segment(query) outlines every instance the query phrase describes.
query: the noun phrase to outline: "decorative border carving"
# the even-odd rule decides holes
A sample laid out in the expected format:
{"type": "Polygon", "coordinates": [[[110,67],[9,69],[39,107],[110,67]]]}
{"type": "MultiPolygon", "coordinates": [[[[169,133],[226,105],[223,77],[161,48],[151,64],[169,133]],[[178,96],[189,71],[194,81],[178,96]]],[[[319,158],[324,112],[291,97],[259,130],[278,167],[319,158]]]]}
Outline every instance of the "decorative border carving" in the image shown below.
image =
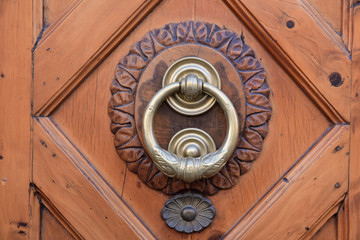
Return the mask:
{"type": "Polygon", "coordinates": [[[117,66],[115,76],[110,88],[112,96],[109,102],[108,111],[111,121],[111,130],[114,135],[114,144],[120,158],[127,162],[129,170],[138,174],[139,178],[149,187],[160,190],[166,194],[173,194],[185,189],[192,189],[210,195],[214,194],[221,189],[226,189],[234,185],[240,176],[249,170],[253,162],[260,154],[263,142],[268,132],[268,124],[271,114],[272,108],[269,100],[270,90],[266,82],[265,72],[261,64],[255,57],[255,53],[244,41],[244,37],[225,29],[221,29],[218,25],[199,22],[188,21],[186,22],[168,24],[162,28],[153,30],[146,34],[141,41],[132,46],[128,54],[120,60],[117,66]],[[141,74],[146,67],[157,54],[173,45],[190,43],[204,45],[215,49],[223,54],[225,58],[229,60],[237,71],[243,83],[246,99],[246,118],[243,133],[236,149],[224,168],[211,178],[199,180],[189,185],[175,178],[169,178],[159,171],[144,151],[136,130],[134,117],[135,105],[135,94],[141,74]]]}

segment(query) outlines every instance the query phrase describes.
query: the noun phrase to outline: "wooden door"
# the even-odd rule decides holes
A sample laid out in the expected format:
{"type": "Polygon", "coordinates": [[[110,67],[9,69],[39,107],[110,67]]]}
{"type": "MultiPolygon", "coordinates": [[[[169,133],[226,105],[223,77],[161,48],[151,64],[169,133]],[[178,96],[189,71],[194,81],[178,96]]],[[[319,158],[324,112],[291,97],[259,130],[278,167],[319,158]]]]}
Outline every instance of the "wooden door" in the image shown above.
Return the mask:
{"type": "MultiPolygon", "coordinates": [[[[1,102],[3,136],[0,143],[1,202],[4,213],[0,223],[0,235],[4,239],[337,239],[360,239],[359,184],[360,168],[357,144],[360,133],[356,127],[359,122],[358,90],[359,64],[359,9],[357,1],[347,0],[289,0],[285,1],[265,0],[206,0],[92,1],[85,0],[35,1],[23,5],[15,1],[0,4],[1,30],[12,33],[2,39],[4,51],[0,52],[1,57],[8,59],[0,68],[1,82],[1,102]],[[114,93],[110,89],[119,61],[130,54],[142,54],[146,62],[146,53],[137,51],[133,44],[146,42],[146,33],[184,22],[189,26],[204,23],[208,32],[212,25],[218,31],[234,33],[245,44],[239,56],[250,56],[253,62],[235,63],[250,66],[241,76],[254,77],[254,71],[261,71],[268,87],[252,89],[263,96],[254,98],[255,107],[242,110],[249,121],[264,121],[260,124],[245,125],[255,142],[248,141],[246,147],[241,137],[237,150],[246,149],[246,157],[238,153],[233,166],[223,172],[223,188],[219,182],[201,194],[211,200],[217,214],[211,225],[202,231],[190,234],[180,233],[166,226],[160,214],[165,202],[177,191],[165,184],[160,190],[156,190],[157,182],[140,176],[139,163],[134,168],[129,155],[122,156],[115,147],[129,143],[135,135],[136,114],[127,108],[120,110],[131,116],[117,130],[125,126],[126,130],[114,135],[110,130],[108,107],[114,93]],[[260,101],[269,101],[272,105],[260,105],[260,101]]],[[[223,139],[224,117],[216,114],[215,127],[209,125],[216,143],[223,139]]],[[[226,56],[230,50],[221,50],[226,44],[220,39],[216,49],[226,56]]],[[[171,116],[167,122],[156,121],[156,127],[163,129],[171,123],[171,116]]],[[[171,109],[164,107],[161,114],[170,116],[171,109]]],[[[211,55],[201,54],[196,55],[211,61],[211,55]]],[[[200,43],[198,34],[194,31],[194,41],[200,43]]],[[[192,187],[184,187],[183,191],[193,191],[192,187]]],[[[145,169],[147,176],[156,174],[145,169]]],[[[231,87],[224,87],[224,92],[229,91],[231,87]]],[[[192,44],[187,51],[192,52],[192,44]]],[[[195,116],[190,122],[196,122],[195,116]]]]}

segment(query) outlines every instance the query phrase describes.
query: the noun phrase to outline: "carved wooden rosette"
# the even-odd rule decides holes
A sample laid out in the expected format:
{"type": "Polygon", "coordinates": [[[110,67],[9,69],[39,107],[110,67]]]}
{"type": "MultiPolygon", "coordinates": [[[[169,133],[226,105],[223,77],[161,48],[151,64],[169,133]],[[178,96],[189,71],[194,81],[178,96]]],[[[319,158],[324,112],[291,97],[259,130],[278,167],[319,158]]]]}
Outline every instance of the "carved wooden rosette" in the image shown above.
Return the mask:
{"type": "Polygon", "coordinates": [[[253,50],[245,44],[243,36],[239,36],[231,31],[223,29],[214,24],[188,21],[177,24],[169,24],[160,29],[156,29],[146,34],[143,39],[134,45],[126,56],[122,58],[117,66],[114,80],[111,85],[111,92],[112,96],[109,102],[108,110],[111,121],[111,130],[114,135],[114,142],[116,150],[121,159],[127,162],[128,169],[137,174],[142,181],[150,187],[161,191],[167,194],[174,194],[185,189],[191,189],[210,195],[214,194],[221,189],[229,188],[234,185],[240,176],[248,171],[254,161],[260,154],[263,142],[268,132],[268,122],[270,118],[272,109],[269,100],[270,91],[265,80],[265,73],[253,50]],[[245,95],[246,116],[244,122],[244,128],[236,149],[224,168],[219,173],[208,179],[204,179],[188,184],[177,179],[168,177],[158,170],[144,150],[138,131],[140,126],[135,123],[135,96],[140,78],[150,62],[165,50],[181,44],[196,44],[212,48],[221,53],[233,66],[242,82],[245,95]]]}

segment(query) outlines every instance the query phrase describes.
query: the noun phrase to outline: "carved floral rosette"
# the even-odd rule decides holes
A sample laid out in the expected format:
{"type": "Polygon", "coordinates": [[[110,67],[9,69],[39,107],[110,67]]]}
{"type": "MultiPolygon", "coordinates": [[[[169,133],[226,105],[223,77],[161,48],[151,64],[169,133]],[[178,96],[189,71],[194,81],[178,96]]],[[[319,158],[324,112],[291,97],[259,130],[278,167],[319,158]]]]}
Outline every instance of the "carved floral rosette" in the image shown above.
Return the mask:
{"type": "Polygon", "coordinates": [[[263,67],[255,57],[255,53],[244,41],[244,37],[225,29],[221,29],[218,25],[199,22],[188,21],[182,23],[166,25],[162,28],[153,30],[146,34],[141,41],[132,46],[128,54],[120,60],[117,66],[114,80],[111,85],[111,92],[112,96],[109,102],[108,111],[111,121],[111,130],[114,135],[114,141],[116,150],[121,159],[127,162],[128,170],[138,174],[139,178],[148,186],[168,194],[174,194],[182,190],[189,189],[196,190],[208,195],[214,194],[221,189],[227,189],[234,185],[241,175],[249,170],[253,162],[260,154],[264,140],[268,131],[268,124],[271,114],[272,108],[269,100],[270,90],[265,80],[266,76],[263,67]],[[237,71],[244,86],[246,105],[245,125],[239,143],[232,156],[222,170],[209,179],[202,179],[194,182],[189,185],[175,178],[169,178],[156,168],[153,162],[147,155],[141,143],[137,132],[134,118],[135,106],[135,95],[142,72],[157,54],[175,45],[188,43],[204,45],[221,52],[237,71]]]}

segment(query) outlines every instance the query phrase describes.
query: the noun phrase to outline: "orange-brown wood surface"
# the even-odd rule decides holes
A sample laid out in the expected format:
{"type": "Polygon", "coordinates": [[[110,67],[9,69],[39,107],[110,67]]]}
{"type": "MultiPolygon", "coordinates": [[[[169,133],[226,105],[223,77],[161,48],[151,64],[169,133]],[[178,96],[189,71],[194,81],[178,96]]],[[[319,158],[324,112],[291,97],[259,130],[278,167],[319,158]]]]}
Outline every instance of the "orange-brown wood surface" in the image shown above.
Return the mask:
{"type": "Polygon", "coordinates": [[[351,96],[352,98],[352,115],[351,138],[350,166],[349,171],[350,176],[349,187],[348,209],[349,213],[349,233],[350,239],[355,239],[359,238],[360,234],[360,227],[359,229],[360,221],[360,174],[359,176],[360,168],[360,151],[359,147],[360,139],[360,133],[358,132],[360,124],[360,116],[359,112],[360,108],[360,72],[359,68],[360,64],[360,46],[359,42],[360,36],[360,8],[358,3],[354,9],[354,21],[358,24],[354,24],[353,61],[352,69],[353,73],[352,92],[351,96]]]}
{"type": "Polygon", "coordinates": [[[336,229],[337,225],[336,223],[337,219],[336,216],[334,216],[330,218],[319,230],[311,239],[312,240],[337,240],[337,236],[336,229]]]}
{"type": "Polygon", "coordinates": [[[0,119],[0,220],[0,239],[27,239],[29,231],[29,208],[28,208],[30,172],[30,133],[31,111],[31,76],[32,20],[32,7],[31,1],[0,1],[0,30],[1,34],[0,41],[0,119]]]}
{"type": "MultiPolygon", "coordinates": [[[[270,124],[271,133],[266,140],[264,150],[276,149],[279,151],[269,151],[256,160],[252,169],[240,179],[239,183],[233,187],[231,191],[222,191],[212,198],[218,211],[215,219],[209,230],[192,236],[199,238],[216,235],[223,234],[236,223],[245,212],[267,192],[270,187],[277,181],[328,128],[331,124],[326,118],[286,74],[282,70],[259,42],[253,36],[246,27],[240,25],[237,19],[221,1],[213,1],[214,8],[209,9],[205,2],[197,2],[195,19],[227,26],[230,29],[238,33],[244,32],[245,40],[255,51],[258,59],[261,58],[267,73],[269,85],[273,92],[272,103],[276,107],[271,122],[280,122],[282,118],[289,120],[281,124],[270,124]],[[290,142],[294,143],[288,148],[280,147],[290,142]],[[264,169],[272,169],[271,172],[264,172],[264,169]],[[256,166],[260,161],[262,166],[257,168],[256,166]],[[228,20],[222,19],[225,14],[228,20]]],[[[176,22],[186,19],[192,18],[195,5],[191,0],[186,4],[176,1],[165,1],[158,6],[139,26],[84,82],[52,115],[53,119],[70,139],[78,146],[95,167],[124,199],[131,208],[139,215],[155,234],[160,236],[172,234],[175,238],[179,235],[173,231],[169,232],[158,213],[168,197],[146,187],[135,174],[127,171],[124,186],[122,183],[124,178],[121,172],[125,167],[124,163],[115,154],[112,141],[107,123],[108,119],[105,108],[100,107],[106,105],[110,96],[110,92],[100,90],[108,88],[108,79],[112,79],[114,74],[114,68],[121,57],[127,54],[129,48],[151,29],[156,28],[171,22],[176,22]],[[170,13],[172,9],[180,9],[184,11],[170,13]],[[157,201],[146,201],[156,196],[157,201]],[[121,167],[121,171],[114,166],[121,167]]]]}
{"type": "MultiPolygon", "coordinates": [[[[284,1],[268,0],[152,0],[146,1],[34,0],[30,1],[1,1],[0,6],[0,33],[0,64],[0,239],[256,239],[360,239],[360,174],[359,129],[360,27],[359,1],[288,0],[284,1]],[[262,141],[252,144],[238,143],[249,148],[255,146],[260,153],[254,158],[246,159],[237,167],[237,177],[229,180],[229,175],[221,173],[228,189],[214,188],[203,191],[212,202],[216,210],[216,216],[210,226],[200,232],[190,234],[180,233],[167,227],[161,216],[161,210],[173,191],[165,189],[156,190],[148,186],[161,186],[163,178],[154,183],[149,180],[155,171],[149,158],[140,171],[128,162],[134,156],[117,154],[123,143],[137,135],[136,147],[142,147],[142,115],[146,104],[160,87],[163,73],[172,62],[184,56],[198,56],[214,64],[223,79],[222,89],[236,105],[238,116],[246,116],[252,108],[247,106],[247,95],[256,94],[248,89],[243,73],[238,73],[235,64],[252,66],[255,61],[240,63],[242,55],[232,62],[227,58],[232,39],[220,46],[225,34],[220,34],[206,45],[197,40],[166,46],[166,31],[158,35],[157,31],[150,33],[150,48],[145,43],[139,48],[131,46],[140,41],[146,42],[146,33],[185,21],[190,21],[214,24],[237,34],[252,50],[233,50],[257,60],[265,74],[259,81],[265,80],[270,90],[270,104],[262,109],[272,116],[262,133],[253,137],[262,141]],[[122,109],[132,117],[120,119],[123,134],[113,135],[108,112],[114,89],[133,94],[134,101],[122,109]],[[145,59],[131,58],[120,63],[136,82],[137,89],[125,81],[124,86],[116,85],[120,60],[130,52],[145,59]],[[168,49],[159,51],[150,50],[164,48],[168,49]],[[145,68],[141,61],[148,61],[145,68]]],[[[226,121],[218,104],[206,114],[189,118],[180,116],[164,103],[155,119],[155,132],[161,146],[165,148],[171,136],[181,128],[196,126],[208,131],[219,147],[225,136],[226,121]]],[[[180,31],[169,42],[175,42],[184,34],[199,39],[202,32],[180,31]]],[[[195,191],[191,184],[183,184],[182,191],[195,191]]],[[[269,93],[265,86],[257,91],[269,93]]]]}
{"type": "Polygon", "coordinates": [[[316,9],[320,14],[331,26],[336,32],[340,33],[341,31],[341,26],[342,20],[341,22],[342,12],[342,5],[344,1],[340,0],[335,0],[330,3],[332,4],[329,4],[329,2],[325,0],[309,0],[309,1],[316,9]]]}
{"type": "Polygon", "coordinates": [[[75,240],[72,236],[61,224],[51,213],[47,208],[43,207],[41,211],[41,226],[40,239],[43,240],[49,239],[58,240],[75,240]]]}
{"type": "Polygon", "coordinates": [[[43,2],[43,10],[44,20],[43,24],[47,27],[48,27],[53,24],[54,24],[55,21],[60,20],[64,17],[62,16],[67,13],[72,6],[78,2],[80,1],[78,0],[63,0],[59,1],[53,0],[46,0],[44,1],[43,2]]]}

